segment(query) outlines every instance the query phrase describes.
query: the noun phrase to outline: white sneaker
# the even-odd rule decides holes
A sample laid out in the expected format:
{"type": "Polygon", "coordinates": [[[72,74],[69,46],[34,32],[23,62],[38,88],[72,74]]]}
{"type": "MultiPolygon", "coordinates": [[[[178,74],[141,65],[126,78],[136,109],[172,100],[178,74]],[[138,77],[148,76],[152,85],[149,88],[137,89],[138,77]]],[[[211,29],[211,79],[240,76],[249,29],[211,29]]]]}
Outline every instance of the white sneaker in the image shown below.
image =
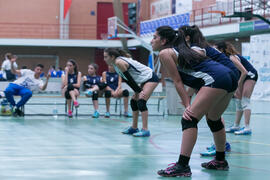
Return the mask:
{"type": "Polygon", "coordinates": [[[230,127],[225,130],[227,134],[228,133],[234,133],[235,131],[239,131],[240,129],[239,125],[238,127],[234,126],[232,126],[230,127]]]}
{"type": "Polygon", "coordinates": [[[238,131],[235,131],[234,134],[237,135],[250,135],[252,133],[251,129],[245,129],[244,127],[242,128],[238,131]]]}

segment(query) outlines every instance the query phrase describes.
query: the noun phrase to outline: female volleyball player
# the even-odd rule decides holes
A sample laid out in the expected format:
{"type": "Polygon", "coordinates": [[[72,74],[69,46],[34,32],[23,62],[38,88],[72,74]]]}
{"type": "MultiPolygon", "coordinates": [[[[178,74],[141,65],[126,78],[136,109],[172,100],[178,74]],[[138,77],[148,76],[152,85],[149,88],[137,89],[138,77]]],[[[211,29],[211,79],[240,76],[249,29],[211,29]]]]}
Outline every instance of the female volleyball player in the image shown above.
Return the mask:
{"type": "Polygon", "coordinates": [[[148,67],[132,59],[129,54],[122,50],[114,48],[108,48],[104,50],[104,59],[107,64],[113,66],[116,71],[126,82],[134,91],[135,93],[132,98],[130,102],[133,113],[133,121],[132,126],[128,128],[121,133],[126,134],[132,134],[136,137],[146,137],[150,136],[150,132],[148,129],[148,109],[146,103],[155,88],[159,83],[159,79],[155,73],[148,67]],[[139,111],[141,112],[143,127],[139,132],[138,126],[138,122],[139,111]]]}
{"type": "Polygon", "coordinates": [[[251,107],[250,102],[250,98],[254,89],[254,87],[258,78],[258,74],[256,70],[243,56],[239,55],[239,54],[231,43],[227,42],[222,42],[217,44],[217,48],[222,52],[226,54],[231,59],[240,62],[244,67],[248,73],[243,82],[239,85],[235,95],[236,101],[235,99],[236,105],[236,117],[235,122],[233,126],[226,129],[226,132],[230,133],[234,133],[237,135],[248,135],[252,133],[250,126],[251,107]],[[241,128],[240,127],[240,121],[242,117],[243,113],[244,111],[245,123],[245,127],[241,128]]]}
{"type": "Polygon", "coordinates": [[[68,107],[68,114],[66,114],[70,117],[72,117],[71,103],[71,99],[76,109],[77,108],[79,107],[79,102],[78,104],[77,97],[79,96],[79,92],[81,79],[81,72],[78,71],[78,67],[75,61],[71,59],[69,61],[68,59],[65,69],[65,74],[62,75],[62,92],[66,100],[68,107]]]}
{"type": "Polygon", "coordinates": [[[234,90],[235,82],[232,71],[221,64],[211,60],[199,51],[193,50],[187,45],[183,31],[180,28],[177,33],[170,26],[162,26],[157,29],[151,42],[154,51],[159,51],[159,57],[162,64],[169,74],[175,85],[177,91],[182,100],[183,104],[186,108],[183,114],[182,121],[182,129],[183,133],[182,138],[181,151],[178,162],[172,166],[157,172],[161,176],[173,177],[176,176],[191,176],[191,171],[189,165],[190,157],[197,138],[197,124],[204,115],[207,115],[207,123],[213,133],[216,149],[217,150],[215,159],[206,163],[202,163],[202,167],[209,169],[226,170],[230,167],[225,159],[225,148],[226,136],[223,123],[221,121],[221,116],[224,111],[224,103],[229,97],[231,92],[234,90]],[[191,106],[188,94],[184,88],[184,84],[195,89],[199,90],[191,106]]]}

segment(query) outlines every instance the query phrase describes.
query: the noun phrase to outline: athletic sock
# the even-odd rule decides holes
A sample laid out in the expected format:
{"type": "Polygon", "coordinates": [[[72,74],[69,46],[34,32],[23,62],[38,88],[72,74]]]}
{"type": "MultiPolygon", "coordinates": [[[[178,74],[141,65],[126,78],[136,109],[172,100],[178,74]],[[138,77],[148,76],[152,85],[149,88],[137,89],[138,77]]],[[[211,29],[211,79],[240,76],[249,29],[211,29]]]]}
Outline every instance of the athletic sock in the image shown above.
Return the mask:
{"type": "Polygon", "coordinates": [[[185,155],[180,155],[179,157],[178,164],[183,165],[185,166],[189,164],[190,157],[184,156],[185,155]]]}
{"type": "Polygon", "coordinates": [[[225,151],[222,152],[216,151],[216,160],[220,161],[224,161],[225,159],[225,151]]]}

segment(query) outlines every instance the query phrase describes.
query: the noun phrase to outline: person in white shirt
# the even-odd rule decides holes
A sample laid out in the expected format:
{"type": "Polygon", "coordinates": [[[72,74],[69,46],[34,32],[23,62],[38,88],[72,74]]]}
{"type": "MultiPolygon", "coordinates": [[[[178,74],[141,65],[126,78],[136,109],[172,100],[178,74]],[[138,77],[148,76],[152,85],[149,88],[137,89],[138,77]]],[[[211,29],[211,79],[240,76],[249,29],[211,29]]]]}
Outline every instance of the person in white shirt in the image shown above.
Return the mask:
{"type": "Polygon", "coordinates": [[[19,108],[25,104],[30,99],[32,95],[32,91],[39,90],[45,90],[47,86],[49,78],[50,78],[50,73],[47,75],[45,84],[40,78],[40,76],[43,71],[44,66],[41,64],[36,65],[34,71],[27,69],[16,70],[14,67],[14,64],[16,60],[16,57],[12,56],[11,59],[11,69],[12,73],[16,74],[20,77],[17,80],[9,84],[7,88],[6,88],[4,92],[6,98],[12,107],[12,109],[15,108],[13,115],[16,116],[22,116],[24,115],[22,111],[19,108]],[[14,99],[13,95],[17,95],[21,96],[20,102],[16,103],[14,99]]]}
{"type": "MultiPolygon", "coordinates": [[[[15,73],[14,75],[11,71],[11,57],[17,58],[18,57],[14,56],[10,53],[6,53],[5,55],[5,59],[2,64],[1,68],[3,72],[3,79],[7,80],[8,81],[12,81],[16,79],[15,73]]],[[[19,66],[15,63],[17,62],[14,63],[14,68],[17,69],[18,67],[19,66]]]]}

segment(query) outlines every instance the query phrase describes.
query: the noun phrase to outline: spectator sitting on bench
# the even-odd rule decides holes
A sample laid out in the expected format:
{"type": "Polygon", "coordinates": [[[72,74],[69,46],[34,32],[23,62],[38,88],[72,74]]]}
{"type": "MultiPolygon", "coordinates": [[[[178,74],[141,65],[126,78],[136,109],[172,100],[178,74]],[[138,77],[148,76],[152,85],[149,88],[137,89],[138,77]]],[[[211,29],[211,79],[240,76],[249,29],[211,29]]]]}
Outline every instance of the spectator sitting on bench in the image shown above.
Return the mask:
{"type": "Polygon", "coordinates": [[[79,93],[81,78],[81,72],[78,71],[78,67],[75,61],[71,59],[69,61],[68,59],[65,69],[65,74],[62,75],[62,93],[66,100],[68,107],[68,114],[67,112],[68,117],[72,117],[71,102],[72,99],[73,101],[73,103],[76,109],[77,108],[79,107],[79,102],[78,104],[77,97],[79,96],[80,92],[79,93]]]}
{"type": "Polygon", "coordinates": [[[83,81],[85,91],[85,95],[88,97],[91,97],[92,95],[92,99],[94,108],[94,112],[92,116],[94,118],[98,118],[100,114],[99,115],[98,108],[98,97],[100,94],[100,90],[104,89],[106,85],[103,83],[101,83],[101,76],[96,75],[97,69],[98,69],[98,65],[93,63],[89,65],[88,66],[88,75],[83,77],[83,81]]]}
{"type": "Polygon", "coordinates": [[[106,110],[105,117],[108,118],[110,117],[110,99],[111,97],[118,98],[124,97],[124,116],[128,117],[132,117],[133,116],[129,113],[128,112],[128,108],[129,92],[126,88],[124,91],[121,87],[122,82],[122,78],[117,74],[113,66],[112,65],[108,65],[108,71],[103,72],[102,75],[102,81],[106,83],[107,85],[106,89],[105,87],[105,92],[106,110]]]}
{"type": "Polygon", "coordinates": [[[39,90],[45,90],[47,86],[49,78],[50,78],[50,74],[47,75],[45,83],[40,79],[40,74],[43,72],[44,66],[41,64],[36,65],[34,71],[27,69],[16,70],[14,67],[15,62],[17,58],[14,54],[11,58],[11,71],[13,74],[17,74],[19,77],[17,80],[12,83],[11,82],[5,90],[4,93],[7,99],[11,106],[12,110],[14,116],[22,116],[24,115],[22,111],[19,108],[26,104],[26,102],[30,99],[32,95],[32,91],[39,90]],[[17,104],[14,100],[14,95],[18,95],[22,97],[21,98],[20,100],[17,104]]]}
{"type": "MultiPolygon", "coordinates": [[[[10,53],[6,53],[5,56],[5,60],[3,62],[1,67],[3,72],[3,79],[7,81],[12,81],[16,79],[16,78],[15,74],[12,73],[11,68],[11,61],[12,55],[14,58],[18,58],[14,56],[10,53]]],[[[18,67],[19,66],[15,63],[17,62],[14,62],[14,68],[17,69],[18,67]]]]}

